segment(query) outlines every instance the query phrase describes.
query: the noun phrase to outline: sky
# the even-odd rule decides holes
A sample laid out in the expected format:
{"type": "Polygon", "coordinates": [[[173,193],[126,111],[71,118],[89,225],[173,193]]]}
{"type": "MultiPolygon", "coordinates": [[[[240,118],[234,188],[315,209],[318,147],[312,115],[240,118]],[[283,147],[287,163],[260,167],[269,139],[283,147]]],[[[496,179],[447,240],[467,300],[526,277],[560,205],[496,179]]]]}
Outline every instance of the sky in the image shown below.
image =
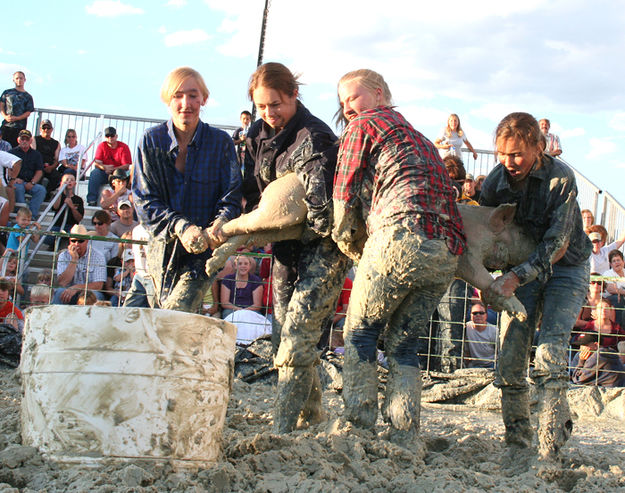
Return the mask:
{"type": "MultiPolygon", "coordinates": [[[[280,61],[300,76],[302,101],[312,112],[334,128],[333,117],[337,108],[336,83],[343,73],[359,68],[371,68],[381,73],[389,84],[396,107],[422,133],[434,141],[440,134],[450,113],[457,113],[468,138],[475,148],[493,150],[493,132],[498,122],[511,111],[523,111],[552,120],[552,131],[560,136],[564,152],[562,157],[601,189],[609,191],[621,204],[625,204],[625,66],[625,0],[525,0],[521,3],[491,0],[431,2],[348,0],[302,2],[295,0],[270,0],[263,61],[280,61]]],[[[13,71],[22,69],[27,76],[26,88],[33,96],[37,107],[167,119],[167,108],[158,97],[165,75],[175,67],[187,65],[200,71],[212,93],[201,118],[209,123],[235,125],[241,110],[252,108],[246,92],[249,77],[256,67],[264,0],[57,0],[53,2],[5,2],[2,9],[3,29],[0,45],[0,79],[9,89],[13,71]]]]}

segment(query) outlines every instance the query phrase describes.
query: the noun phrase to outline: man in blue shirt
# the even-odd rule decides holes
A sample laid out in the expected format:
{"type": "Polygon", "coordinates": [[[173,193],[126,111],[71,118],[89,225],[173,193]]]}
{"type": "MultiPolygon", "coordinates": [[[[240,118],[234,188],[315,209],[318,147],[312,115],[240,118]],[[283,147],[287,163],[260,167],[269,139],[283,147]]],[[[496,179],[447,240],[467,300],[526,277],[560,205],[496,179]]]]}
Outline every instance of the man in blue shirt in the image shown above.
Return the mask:
{"type": "Polygon", "coordinates": [[[238,216],[241,211],[241,175],[233,143],[229,135],[200,121],[200,109],[206,103],[209,93],[201,75],[187,66],[173,70],[167,77],[161,92],[161,99],[168,105],[172,118],[168,121],[146,130],[139,147],[132,189],[139,219],[150,235],[148,247],[147,268],[155,286],[156,302],[161,308],[193,312],[198,312],[204,293],[211,286],[205,270],[205,263],[212,253],[208,243],[212,246],[225,239],[220,229],[224,223],[238,216]]]}

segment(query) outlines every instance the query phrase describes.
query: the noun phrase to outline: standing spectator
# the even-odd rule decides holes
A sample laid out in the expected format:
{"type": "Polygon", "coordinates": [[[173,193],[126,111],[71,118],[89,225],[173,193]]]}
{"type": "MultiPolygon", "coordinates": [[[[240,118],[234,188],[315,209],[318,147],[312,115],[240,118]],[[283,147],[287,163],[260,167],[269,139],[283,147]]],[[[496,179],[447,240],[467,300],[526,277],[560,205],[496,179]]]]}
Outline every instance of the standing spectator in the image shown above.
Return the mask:
{"type": "Polygon", "coordinates": [[[441,157],[445,157],[448,155],[454,155],[461,159],[462,159],[462,146],[464,143],[472,153],[475,161],[477,158],[477,154],[468,140],[461,126],[459,118],[457,114],[451,114],[448,119],[447,125],[440,136],[434,143],[437,148],[441,150],[441,157]]]}
{"type": "MultiPolygon", "coordinates": [[[[113,239],[118,239],[119,237],[110,231],[111,217],[107,211],[103,210],[99,210],[92,216],[92,223],[95,229],[95,235],[113,239]]],[[[104,255],[107,265],[118,254],[119,244],[116,242],[100,240],[92,240],[91,243],[92,247],[100,251],[104,255]]]]}
{"type": "Polygon", "coordinates": [[[589,209],[584,209],[581,211],[584,230],[588,235],[590,233],[589,228],[595,224],[595,220],[594,215],[589,209]]]}
{"type": "Polygon", "coordinates": [[[243,168],[244,161],[245,159],[246,143],[245,144],[247,134],[249,127],[252,122],[252,115],[248,110],[243,110],[240,115],[241,127],[237,128],[233,134],[233,141],[235,145],[237,150],[237,156],[239,163],[243,168]]]}
{"type": "Polygon", "coordinates": [[[18,142],[19,132],[27,127],[27,118],[34,109],[34,104],[32,96],[24,89],[26,78],[24,72],[20,71],[16,71],[13,75],[13,80],[15,87],[4,91],[0,96],[0,113],[4,119],[1,127],[4,140],[8,141],[13,146],[17,146],[18,142]]]}
{"type": "MultiPolygon", "coordinates": [[[[101,291],[106,280],[106,263],[102,254],[97,250],[90,247],[88,239],[82,238],[70,237],[68,248],[59,254],[57,265],[57,282],[60,287],[54,292],[53,304],[77,304],[79,296],[88,290],[93,291],[99,300],[105,299],[101,291]]],[[[78,235],[87,235],[89,231],[83,226],[79,224],[73,227],[70,233],[78,235]]]]}
{"type": "Polygon", "coordinates": [[[59,143],[56,139],[52,138],[53,127],[49,118],[42,121],[40,128],[40,135],[35,136],[31,144],[32,148],[37,150],[41,153],[43,161],[43,175],[42,184],[46,187],[47,193],[47,198],[50,198],[51,194],[58,188],[62,174],[57,170],[58,164],[58,160],[61,148],[59,143]]]}
{"type": "Polygon", "coordinates": [[[128,172],[124,170],[116,169],[109,177],[109,184],[112,189],[106,189],[102,191],[100,202],[100,206],[111,214],[112,219],[116,220],[120,218],[117,212],[118,206],[121,201],[128,201],[132,203],[132,196],[130,186],[130,176],[128,172]]]}
{"type": "Polygon", "coordinates": [[[272,341],[275,358],[274,363],[278,370],[278,383],[274,415],[274,431],[286,434],[294,429],[299,419],[307,424],[320,420],[323,414],[319,376],[316,366],[319,360],[315,347],[320,338],[323,325],[333,314],[350,263],[330,237],[332,222],[332,181],[336,165],[336,136],[326,124],[309,112],[299,99],[299,82],[287,67],[279,63],[264,63],[251,75],[248,92],[261,118],[253,124],[248,133],[247,146],[255,165],[255,175],[262,189],[281,175],[291,172],[296,173],[305,188],[305,202],[309,208],[301,241],[282,241],[273,244],[274,262],[272,272],[273,300],[272,341]]]}
{"type": "MultiPolygon", "coordinates": [[[[68,231],[75,225],[80,223],[84,216],[84,203],[82,198],[75,193],[76,181],[75,175],[73,170],[68,170],[61,178],[60,187],[65,186],[63,191],[52,204],[52,209],[56,215],[62,208],[64,209],[51,226],[51,230],[56,231],[68,231]]],[[[45,242],[49,246],[53,246],[55,241],[53,236],[47,236],[45,242]]],[[[67,242],[64,238],[60,243],[60,248],[67,248],[67,242]]]]}
{"type": "Polygon", "coordinates": [[[19,173],[14,181],[15,195],[15,201],[22,203],[26,202],[25,196],[26,192],[31,193],[31,198],[29,206],[34,217],[38,217],[40,207],[44,200],[46,193],[46,189],[39,183],[43,175],[43,162],[41,154],[38,151],[31,148],[32,135],[30,131],[26,130],[20,130],[18,138],[19,143],[18,147],[13,148],[11,152],[22,160],[22,164],[19,173]]]}
{"type": "Polygon", "coordinates": [[[63,174],[68,170],[74,170],[77,179],[79,178],[83,179],[80,175],[81,170],[84,169],[87,157],[86,156],[86,149],[82,144],[78,144],[77,132],[73,129],[68,129],[66,132],[64,141],[65,147],[62,148],[59,154],[58,159],[60,164],[59,171],[63,174]]]}
{"type": "Polygon", "coordinates": [[[6,199],[7,204],[3,203],[2,211],[0,214],[0,224],[6,225],[8,221],[8,214],[13,211],[15,204],[15,190],[14,185],[21,168],[22,162],[21,158],[10,152],[0,151],[0,197],[6,199]],[[6,204],[6,211],[4,206],[6,204]]]}
{"type": "Polygon", "coordinates": [[[625,242],[625,233],[617,240],[607,245],[606,244],[608,234],[606,229],[601,225],[593,225],[588,228],[587,234],[592,244],[592,250],[590,260],[590,271],[602,273],[610,268],[609,257],[608,259],[609,254],[612,250],[619,249],[625,242]]]}
{"type": "Polygon", "coordinates": [[[89,179],[87,201],[89,206],[95,206],[97,202],[101,187],[107,183],[110,175],[117,169],[128,171],[132,162],[131,153],[129,147],[123,142],[119,141],[115,127],[107,127],[104,132],[105,137],[105,141],[99,144],[96,150],[94,161],[94,169],[92,169],[89,179]]]}
{"type": "Polygon", "coordinates": [[[434,145],[393,109],[390,90],[381,74],[363,68],[344,75],[339,81],[338,92],[342,115],[348,123],[341,137],[333,199],[334,221],[332,236],[344,252],[362,252],[355,279],[344,332],[345,360],[343,369],[345,417],[361,427],[372,428],[377,420],[378,410],[377,343],[381,333],[385,333],[384,347],[389,369],[382,415],[390,425],[390,437],[405,446],[415,446],[420,418],[421,379],[417,348],[419,337],[425,335],[431,316],[454,276],[459,256],[466,247],[462,220],[456,205],[454,187],[434,145]],[[365,231],[362,218],[366,218],[367,240],[361,248],[365,231]]]}
{"type": "Polygon", "coordinates": [[[493,207],[505,203],[517,204],[515,220],[529,236],[536,239],[537,247],[525,262],[512,268],[496,279],[484,295],[487,302],[489,296],[517,296],[527,310],[527,320],[504,317],[494,386],[502,389],[502,413],[508,450],[507,460],[514,462],[527,457],[534,433],[531,428],[529,389],[526,378],[534,335],[538,329],[537,346],[531,375],[535,383],[538,396],[538,450],[542,460],[556,461],[572,430],[572,422],[566,394],[568,385],[567,352],[571,330],[576,321],[587,291],[589,279],[589,258],[592,248],[590,241],[584,232],[577,197],[577,187],[574,172],[561,161],[543,153],[542,137],[537,121],[529,113],[511,113],[501,121],[496,130],[495,144],[500,163],[490,173],[483,184],[480,204],[493,207]]]}
{"type": "Polygon", "coordinates": [[[467,366],[471,368],[493,368],[495,361],[495,350],[497,338],[497,327],[487,322],[487,310],[485,305],[481,302],[476,302],[471,307],[471,319],[466,325],[465,348],[465,357],[468,362],[467,366]]]}
{"type": "Polygon", "coordinates": [[[112,222],[110,229],[114,234],[120,237],[127,232],[131,232],[134,227],[139,223],[133,219],[134,210],[132,204],[128,199],[118,201],[117,212],[118,219],[112,222]]]}
{"type": "Polygon", "coordinates": [[[2,129],[0,126],[0,151],[2,151],[7,152],[11,150],[13,146],[7,141],[2,138],[2,129]]]}
{"type": "Polygon", "coordinates": [[[213,245],[225,239],[221,231],[221,225],[240,214],[241,195],[240,190],[241,176],[232,139],[227,133],[212,127],[200,120],[200,110],[208,100],[209,92],[201,75],[190,67],[180,67],[169,73],[162,86],[161,99],[169,108],[171,120],[146,130],[139,146],[133,180],[133,195],[141,222],[150,235],[148,250],[148,271],[155,284],[156,306],[195,313],[199,311],[205,291],[211,287],[205,271],[206,260],[210,257],[209,239],[213,245]],[[209,228],[207,240],[204,228],[209,228]]]}
{"type": "Polygon", "coordinates": [[[549,133],[550,127],[550,122],[547,118],[542,118],[539,122],[540,129],[546,141],[545,153],[551,155],[552,157],[556,157],[562,154],[562,150],[559,137],[555,134],[549,133]]]}

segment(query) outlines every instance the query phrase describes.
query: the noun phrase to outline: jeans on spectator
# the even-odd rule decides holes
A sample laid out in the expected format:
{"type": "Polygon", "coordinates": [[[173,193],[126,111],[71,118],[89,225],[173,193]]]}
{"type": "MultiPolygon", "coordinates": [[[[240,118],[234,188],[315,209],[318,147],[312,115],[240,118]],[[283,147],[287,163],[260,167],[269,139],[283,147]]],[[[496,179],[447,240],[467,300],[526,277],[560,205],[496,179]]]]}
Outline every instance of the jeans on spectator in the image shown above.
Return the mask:
{"type": "MultiPolygon", "coordinates": [[[[39,184],[35,184],[28,193],[32,196],[28,207],[31,211],[35,221],[38,217],[40,208],[46,196],[46,188],[39,184]]],[[[17,183],[14,185],[16,202],[26,203],[25,196],[26,191],[24,183],[17,183]]]]}
{"type": "Polygon", "coordinates": [[[88,204],[93,203],[97,203],[101,187],[107,184],[109,176],[106,172],[98,168],[93,168],[89,177],[87,199],[88,204]]]}
{"type": "MultiPolygon", "coordinates": [[[[57,288],[54,294],[51,304],[65,304],[61,300],[61,294],[68,288],[57,288]]],[[[68,304],[74,305],[77,304],[78,299],[86,290],[79,290],[72,298],[68,304]]],[[[104,296],[102,292],[98,291],[92,291],[96,297],[98,301],[104,300],[104,296]]]]}

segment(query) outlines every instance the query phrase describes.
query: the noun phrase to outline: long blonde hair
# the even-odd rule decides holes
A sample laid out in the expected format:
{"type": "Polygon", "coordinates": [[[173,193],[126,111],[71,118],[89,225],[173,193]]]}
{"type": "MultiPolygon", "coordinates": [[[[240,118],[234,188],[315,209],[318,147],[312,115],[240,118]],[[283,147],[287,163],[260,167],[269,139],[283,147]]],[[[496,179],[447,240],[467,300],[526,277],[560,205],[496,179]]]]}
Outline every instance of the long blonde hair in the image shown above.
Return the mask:
{"type": "Polygon", "coordinates": [[[449,120],[453,117],[457,118],[458,124],[456,132],[458,136],[459,137],[463,137],[464,133],[461,126],[460,120],[457,114],[451,114],[448,118],[445,133],[448,138],[451,137],[451,133],[452,131],[449,125],[449,120]]]}

